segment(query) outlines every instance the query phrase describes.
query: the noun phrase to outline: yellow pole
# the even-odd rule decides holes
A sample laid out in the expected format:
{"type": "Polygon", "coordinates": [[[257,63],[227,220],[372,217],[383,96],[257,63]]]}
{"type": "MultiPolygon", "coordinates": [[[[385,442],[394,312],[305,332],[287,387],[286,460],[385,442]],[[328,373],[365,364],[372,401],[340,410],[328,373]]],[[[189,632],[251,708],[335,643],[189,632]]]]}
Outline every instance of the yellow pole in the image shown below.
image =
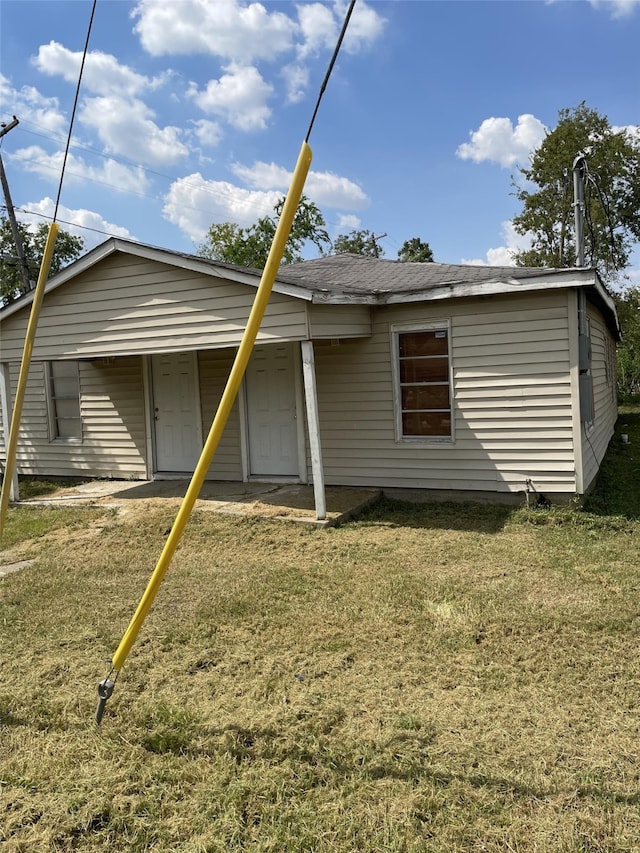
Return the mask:
{"type": "Polygon", "coordinates": [[[53,256],[54,249],[59,227],[56,222],[52,222],[49,228],[33,300],[27,329],[12,418],[7,449],[7,456],[0,500],[0,540],[3,532],[9,502],[10,490],[14,475],[20,424],[35,336],[46,284],[53,256]]]}
{"type": "Polygon", "coordinates": [[[178,545],[215,453],[235,399],[258,333],[281,261],[311,162],[311,150],[307,143],[303,142],[277,228],[243,336],[215,417],[190,483],[162,552],[145,591],[112,659],[113,667],[116,671],[121,669],[148,613],[178,545]]]}

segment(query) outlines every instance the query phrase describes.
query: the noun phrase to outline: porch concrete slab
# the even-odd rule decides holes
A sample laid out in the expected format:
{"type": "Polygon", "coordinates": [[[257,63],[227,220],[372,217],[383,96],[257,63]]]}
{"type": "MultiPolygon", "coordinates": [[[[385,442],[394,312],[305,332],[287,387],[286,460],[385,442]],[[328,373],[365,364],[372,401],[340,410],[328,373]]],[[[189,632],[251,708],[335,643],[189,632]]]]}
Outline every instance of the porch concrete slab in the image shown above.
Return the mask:
{"type": "MultiPolygon", "coordinates": [[[[382,496],[381,490],[373,488],[328,487],[325,491],[327,517],[321,520],[316,518],[314,490],[312,486],[287,483],[233,482],[205,481],[195,505],[198,510],[215,511],[228,514],[269,519],[281,519],[318,527],[334,526],[356,516],[382,496]]],[[[179,479],[144,481],[95,480],[68,487],[63,487],[48,495],[20,502],[20,505],[77,506],[90,506],[115,507],[123,513],[134,509],[136,501],[175,503],[178,507],[188,488],[190,479],[179,479]]]]}

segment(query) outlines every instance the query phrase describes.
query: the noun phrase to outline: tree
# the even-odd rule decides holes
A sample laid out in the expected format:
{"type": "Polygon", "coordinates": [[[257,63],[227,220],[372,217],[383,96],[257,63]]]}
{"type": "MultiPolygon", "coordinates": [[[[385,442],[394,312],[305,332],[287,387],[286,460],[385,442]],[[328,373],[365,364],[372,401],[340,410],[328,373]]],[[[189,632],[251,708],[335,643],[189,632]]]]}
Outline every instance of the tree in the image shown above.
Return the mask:
{"type": "Polygon", "coordinates": [[[617,354],[618,376],[618,393],[621,398],[627,398],[640,392],[640,286],[629,286],[622,292],[614,295],[619,320],[622,331],[623,339],[619,345],[617,354]]]}
{"type": "Polygon", "coordinates": [[[596,267],[605,278],[613,278],[629,264],[629,258],[634,242],[640,239],[640,141],[626,130],[614,130],[606,117],[582,103],[577,108],[560,110],[557,127],[549,133],[532,158],[530,167],[519,170],[527,182],[535,184],[536,190],[516,186],[516,194],[524,209],[513,221],[516,232],[533,236],[532,248],[515,254],[515,261],[520,266],[567,267],[576,263],[574,224],[573,162],[579,154],[585,155],[588,169],[585,185],[585,259],[589,265],[596,267]]]}
{"type": "MultiPolygon", "coordinates": [[[[0,304],[7,304],[27,291],[18,259],[10,222],[7,217],[0,217],[0,304]]],[[[34,284],[37,280],[46,241],[50,227],[45,223],[40,223],[34,230],[19,221],[18,226],[22,241],[23,249],[29,272],[29,278],[34,284]]],[[[60,229],[55,244],[49,275],[54,275],[71,262],[79,257],[84,249],[84,239],[60,229]]]]}
{"type": "MultiPolygon", "coordinates": [[[[233,222],[214,224],[209,228],[205,240],[197,249],[199,255],[224,262],[259,269],[264,268],[284,204],[284,198],[274,207],[274,215],[262,217],[253,224],[245,228],[233,222]]],[[[321,254],[331,243],[322,213],[315,204],[303,195],[300,201],[285,248],[282,263],[287,264],[303,261],[302,250],[307,242],[315,244],[321,254]]]]}
{"type": "Polygon", "coordinates": [[[433,253],[428,243],[424,242],[418,237],[414,237],[404,242],[397,254],[398,259],[403,262],[426,263],[434,262],[433,253]]]}
{"type": "Polygon", "coordinates": [[[354,230],[346,234],[339,235],[335,240],[333,246],[333,250],[335,254],[342,253],[349,253],[378,258],[384,255],[384,249],[378,246],[373,231],[366,230],[354,230]]]}

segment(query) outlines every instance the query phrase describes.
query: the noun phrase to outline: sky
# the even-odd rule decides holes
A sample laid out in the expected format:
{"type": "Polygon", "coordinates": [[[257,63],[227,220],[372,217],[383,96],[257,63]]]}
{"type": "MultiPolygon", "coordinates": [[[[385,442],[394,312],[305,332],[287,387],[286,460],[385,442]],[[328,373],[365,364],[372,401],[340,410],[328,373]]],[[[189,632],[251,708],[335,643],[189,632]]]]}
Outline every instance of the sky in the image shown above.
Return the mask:
{"type": "MultiPolygon", "coordinates": [[[[92,8],[92,0],[0,0],[0,122],[20,121],[2,137],[0,150],[17,216],[26,223],[50,222],[58,200],[57,220],[63,228],[84,238],[86,250],[114,235],[182,252],[196,252],[211,224],[230,221],[246,226],[268,213],[286,192],[347,8],[347,2],[247,2],[243,0],[97,0],[62,183],[61,172],[92,8]]],[[[512,183],[546,134],[556,126],[559,111],[585,102],[619,128],[640,126],[640,0],[357,0],[343,45],[320,104],[310,140],[314,158],[304,191],[321,209],[332,237],[358,229],[373,231],[386,258],[395,259],[403,241],[417,236],[431,245],[436,262],[510,265],[512,250],[526,247],[526,239],[515,233],[510,220],[521,211],[512,183]]],[[[640,251],[635,251],[629,277],[640,285],[640,251]]]]}

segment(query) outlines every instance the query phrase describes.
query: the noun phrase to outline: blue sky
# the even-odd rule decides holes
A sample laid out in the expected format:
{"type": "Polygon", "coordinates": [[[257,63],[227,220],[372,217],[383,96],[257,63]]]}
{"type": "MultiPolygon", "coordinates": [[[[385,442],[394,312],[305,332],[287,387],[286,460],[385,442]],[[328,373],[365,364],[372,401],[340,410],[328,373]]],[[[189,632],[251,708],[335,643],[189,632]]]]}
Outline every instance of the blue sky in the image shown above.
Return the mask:
{"type": "MultiPolygon", "coordinates": [[[[332,236],[361,227],[375,232],[387,258],[394,258],[405,239],[418,236],[430,243],[438,262],[510,263],[509,249],[523,245],[509,225],[521,208],[512,193],[512,177],[557,120],[558,110],[586,102],[620,128],[640,126],[640,0],[395,0],[376,2],[358,0],[347,37],[326,91],[310,141],[314,156],[305,191],[321,208],[332,236]]],[[[58,212],[62,227],[84,236],[87,249],[114,234],[176,250],[194,251],[211,222],[236,221],[245,226],[270,210],[286,189],[347,6],[346,2],[258,3],[231,0],[98,0],[58,212]]],[[[3,137],[1,149],[14,203],[24,221],[45,221],[52,215],[91,7],[89,0],[0,0],[0,118],[7,123],[15,113],[21,123],[3,137]]],[[[631,278],[640,284],[640,252],[635,253],[631,278]]]]}

